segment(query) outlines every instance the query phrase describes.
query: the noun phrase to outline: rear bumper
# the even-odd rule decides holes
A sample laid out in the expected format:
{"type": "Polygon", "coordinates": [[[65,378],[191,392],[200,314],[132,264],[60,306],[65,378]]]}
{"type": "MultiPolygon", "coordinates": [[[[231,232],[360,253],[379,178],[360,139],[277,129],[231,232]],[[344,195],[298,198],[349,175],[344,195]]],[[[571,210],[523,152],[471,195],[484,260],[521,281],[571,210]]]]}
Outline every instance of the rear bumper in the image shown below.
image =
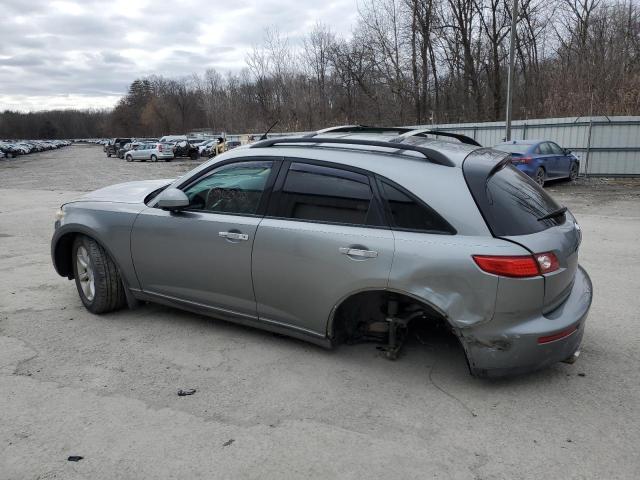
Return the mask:
{"type": "Polygon", "coordinates": [[[462,339],[472,374],[483,377],[496,377],[520,374],[540,369],[569,358],[579,349],[582,339],[586,320],[592,301],[593,290],[591,281],[586,271],[578,267],[571,292],[565,302],[549,313],[532,318],[506,328],[498,322],[493,321],[474,327],[462,332],[462,339]],[[551,340],[559,334],[563,335],[561,339],[551,340]]]}

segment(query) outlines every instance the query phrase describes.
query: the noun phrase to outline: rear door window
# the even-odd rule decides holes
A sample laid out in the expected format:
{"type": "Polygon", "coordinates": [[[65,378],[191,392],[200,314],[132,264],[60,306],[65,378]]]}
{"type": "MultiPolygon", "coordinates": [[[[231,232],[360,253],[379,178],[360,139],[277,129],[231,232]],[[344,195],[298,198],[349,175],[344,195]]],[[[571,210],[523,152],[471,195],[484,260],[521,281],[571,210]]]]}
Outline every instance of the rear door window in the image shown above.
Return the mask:
{"type": "Polygon", "coordinates": [[[373,196],[368,176],[346,170],[317,165],[294,162],[290,166],[283,186],[280,192],[277,216],[286,218],[320,222],[359,225],[372,224],[372,219],[375,215],[371,208],[373,196]]]}
{"type": "Polygon", "coordinates": [[[548,155],[553,154],[553,151],[549,143],[547,142],[545,142],[541,144],[539,148],[542,155],[548,155]]]}
{"type": "Polygon", "coordinates": [[[398,188],[385,181],[380,181],[382,192],[387,204],[391,219],[392,227],[399,229],[421,231],[432,233],[437,233],[452,234],[456,232],[442,217],[429,207],[420,203],[409,195],[398,188]]]}
{"type": "Polygon", "coordinates": [[[560,155],[564,155],[564,151],[556,144],[552,142],[548,142],[548,146],[549,145],[551,149],[553,154],[560,155]]]}

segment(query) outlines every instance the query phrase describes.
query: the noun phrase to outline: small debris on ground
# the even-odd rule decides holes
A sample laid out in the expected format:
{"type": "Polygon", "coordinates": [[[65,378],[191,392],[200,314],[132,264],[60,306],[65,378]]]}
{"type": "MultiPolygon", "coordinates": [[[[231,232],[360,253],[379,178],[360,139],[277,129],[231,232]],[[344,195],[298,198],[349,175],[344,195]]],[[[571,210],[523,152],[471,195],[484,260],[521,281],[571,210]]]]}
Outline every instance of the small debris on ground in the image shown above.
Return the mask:
{"type": "Polygon", "coordinates": [[[223,444],[223,447],[229,446],[233,444],[236,441],[233,439],[229,439],[228,441],[223,444]]]}
{"type": "Polygon", "coordinates": [[[71,462],[77,462],[83,459],[85,457],[79,456],[69,456],[67,460],[71,462]]]}
{"type": "Polygon", "coordinates": [[[193,395],[195,392],[196,394],[196,389],[181,389],[177,391],[178,396],[184,396],[193,395]]]}
{"type": "Polygon", "coordinates": [[[585,375],[587,374],[580,372],[582,373],[578,373],[578,376],[583,377],[587,376],[585,375]]]}

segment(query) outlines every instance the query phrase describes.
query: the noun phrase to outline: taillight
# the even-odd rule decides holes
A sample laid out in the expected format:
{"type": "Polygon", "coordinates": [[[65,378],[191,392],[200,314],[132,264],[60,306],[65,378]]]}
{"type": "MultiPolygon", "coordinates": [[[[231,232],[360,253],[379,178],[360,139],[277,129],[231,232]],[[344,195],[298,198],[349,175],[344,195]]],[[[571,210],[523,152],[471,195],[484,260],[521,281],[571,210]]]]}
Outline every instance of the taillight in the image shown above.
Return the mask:
{"type": "Polygon", "coordinates": [[[559,263],[557,257],[551,252],[546,252],[544,253],[540,253],[535,255],[536,260],[540,269],[541,274],[551,273],[559,268],[559,263]]]}
{"type": "Polygon", "coordinates": [[[529,157],[512,157],[512,160],[511,160],[513,164],[527,164],[531,162],[533,158],[529,157]]]}
{"type": "Polygon", "coordinates": [[[477,265],[485,272],[507,277],[518,278],[524,278],[537,276],[552,272],[559,268],[559,263],[556,256],[551,251],[530,256],[497,256],[475,255],[472,256],[477,265]]]}
{"type": "Polygon", "coordinates": [[[531,277],[539,275],[538,265],[532,256],[489,256],[473,255],[473,258],[476,263],[483,271],[494,274],[509,277],[522,278],[527,277],[531,277]]]}

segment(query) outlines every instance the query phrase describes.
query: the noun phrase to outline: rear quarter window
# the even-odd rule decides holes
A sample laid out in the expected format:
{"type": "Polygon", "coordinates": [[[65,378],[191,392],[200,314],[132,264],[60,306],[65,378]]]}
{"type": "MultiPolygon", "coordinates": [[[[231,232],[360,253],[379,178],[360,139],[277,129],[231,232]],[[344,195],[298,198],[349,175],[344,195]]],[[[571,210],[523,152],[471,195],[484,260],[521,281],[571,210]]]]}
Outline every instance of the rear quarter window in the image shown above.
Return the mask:
{"type": "Polygon", "coordinates": [[[414,198],[407,193],[383,180],[380,180],[381,189],[389,212],[392,227],[403,230],[420,231],[430,233],[451,234],[455,234],[455,230],[437,213],[429,207],[420,203],[414,198]]]}

